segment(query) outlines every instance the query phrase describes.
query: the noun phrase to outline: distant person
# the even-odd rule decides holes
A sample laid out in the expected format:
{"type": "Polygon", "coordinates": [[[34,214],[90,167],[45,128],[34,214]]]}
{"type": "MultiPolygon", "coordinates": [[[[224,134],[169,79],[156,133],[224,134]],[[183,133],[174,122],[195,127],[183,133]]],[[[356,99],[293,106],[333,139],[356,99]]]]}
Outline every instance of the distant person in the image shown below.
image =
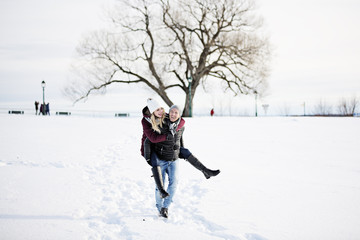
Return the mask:
{"type": "Polygon", "coordinates": [[[38,114],[39,106],[39,102],[37,101],[35,101],[35,105],[36,115],[38,114]]]}
{"type": "Polygon", "coordinates": [[[40,106],[40,110],[39,115],[42,114],[44,115],[44,106],[42,103],[40,106]]]}
{"type": "Polygon", "coordinates": [[[47,103],[46,106],[46,111],[45,109],[46,115],[50,115],[50,110],[49,103],[47,103]]]}
{"type": "Polygon", "coordinates": [[[210,115],[213,116],[214,114],[214,109],[212,108],[210,112],[210,115]]]}

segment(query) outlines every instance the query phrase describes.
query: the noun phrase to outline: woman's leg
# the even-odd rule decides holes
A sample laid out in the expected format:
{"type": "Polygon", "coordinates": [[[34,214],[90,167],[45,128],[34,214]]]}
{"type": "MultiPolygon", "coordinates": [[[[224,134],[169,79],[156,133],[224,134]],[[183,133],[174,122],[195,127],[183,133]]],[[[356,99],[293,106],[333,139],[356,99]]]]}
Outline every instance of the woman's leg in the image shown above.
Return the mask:
{"type": "Polygon", "coordinates": [[[151,143],[149,139],[147,137],[144,141],[143,145],[144,149],[144,157],[146,160],[148,164],[152,166],[151,157],[151,143]]]}
{"type": "Polygon", "coordinates": [[[197,169],[201,171],[207,179],[213,176],[215,176],[219,174],[220,172],[220,170],[213,170],[206,168],[188,149],[181,147],[180,148],[180,152],[179,157],[182,158],[186,159],[189,163],[197,169]]]}
{"type": "Polygon", "coordinates": [[[187,148],[181,147],[180,146],[180,151],[179,158],[188,159],[188,157],[192,154],[187,148]]]}
{"type": "Polygon", "coordinates": [[[159,166],[159,159],[154,151],[151,151],[151,155],[150,159],[152,167],[156,167],[159,166]]]}
{"type": "Polygon", "coordinates": [[[155,192],[155,195],[159,194],[161,198],[165,198],[169,196],[169,194],[164,190],[163,177],[162,171],[160,166],[159,165],[160,161],[157,156],[155,152],[152,152],[151,155],[152,171],[153,175],[157,188],[155,192]]]}

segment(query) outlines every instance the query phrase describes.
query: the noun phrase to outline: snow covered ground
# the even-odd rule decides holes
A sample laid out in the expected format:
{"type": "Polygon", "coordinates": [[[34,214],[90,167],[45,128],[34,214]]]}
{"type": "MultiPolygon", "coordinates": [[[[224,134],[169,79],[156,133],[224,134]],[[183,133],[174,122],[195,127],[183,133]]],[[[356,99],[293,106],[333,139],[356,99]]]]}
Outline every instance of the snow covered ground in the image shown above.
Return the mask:
{"type": "Polygon", "coordinates": [[[49,116],[12,115],[0,114],[0,239],[10,240],[75,239],[130,239],[139,240],[200,239],[259,240],[360,239],[360,154],[359,150],[360,118],[239,118],[201,117],[186,119],[185,144],[198,158],[210,168],[221,170],[220,176],[207,180],[184,160],[180,160],[180,180],[178,189],[167,220],[158,217],[155,207],[154,184],[149,167],[140,155],[140,139],[142,130],[139,117],[121,118],[92,118],[69,116],[49,116]]]}

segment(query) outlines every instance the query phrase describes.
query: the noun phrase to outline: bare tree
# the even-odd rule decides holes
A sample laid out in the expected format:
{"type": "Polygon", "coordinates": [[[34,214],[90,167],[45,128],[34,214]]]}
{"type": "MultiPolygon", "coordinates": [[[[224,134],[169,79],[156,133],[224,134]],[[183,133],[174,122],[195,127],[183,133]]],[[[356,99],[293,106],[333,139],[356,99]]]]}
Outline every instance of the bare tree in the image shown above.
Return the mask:
{"type": "Polygon", "coordinates": [[[332,107],[325,102],[324,100],[320,99],[318,103],[315,106],[313,112],[314,115],[319,115],[324,116],[333,114],[332,113],[332,107]]]}
{"type": "Polygon", "coordinates": [[[357,109],[359,105],[359,98],[355,96],[351,97],[353,98],[348,99],[342,98],[339,103],[338,108],[338,110],[339,114],[347,116],[353,116],[357,109]]]}
{"type": "Polygon", "coordinates": [[[285,116],[289,116],[291,112],[291,108],[289,104],[288,103],[284,103],[281,108],[280,111],[281,111],[281,115],[285,116]]]}
{"type": "Polygon", "coordinates": [[[263,109],[265,114],[265,116],[267,116],[267,112],[269,107],[269,104],[262,104],[263,109]]]}
{"type": "Polygon", "coordinates": [[[75,68],[82,73],[83,78],[72,81],[64,90],[77,101],[87,98],[92,92],[104,92],[107,86],[114,83],[142,83],[160,96],[168,106],[173,104],[167,91],[173,88],[181,89],[184,93],[185,100],[183,116],[189,116],[197,88],[200,84],[211,78],[223,82],[225,91],[229,90],[236,94],[251,94],[255,91],[261,93],[266,87],[266,78],[268,74],[268,62],[270,54],[268,39],[260,34],[261,20],[254,13],[254,4],[251,0],[125,0],[109,14],[112,22],[111,28],[93,33],[84,39],[78,48],[78,52],[83,61],[75,68]]]}

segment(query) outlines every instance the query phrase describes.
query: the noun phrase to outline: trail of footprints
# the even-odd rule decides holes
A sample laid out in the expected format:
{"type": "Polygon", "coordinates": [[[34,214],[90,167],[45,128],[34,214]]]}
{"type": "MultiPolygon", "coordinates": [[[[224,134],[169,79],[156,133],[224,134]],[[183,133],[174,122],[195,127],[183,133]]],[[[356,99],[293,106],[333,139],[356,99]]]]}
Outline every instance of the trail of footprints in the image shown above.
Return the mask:
{"type": "MultiPolygon", "coordinates": [[[[118,145],[109,147],[99,154],[99,161],[90,165],[86,168],[85,177],[93,186],[97,191],[99,196],[94,196],[94,204],[84,217],[89,219],[88,224],[91,234],[88,239],[114,239],[124,237],[137,236],[136,227],[133,222],[149,220],[151,221],[164,220],[157,216],[157,211],[155,207],[154,190],[154,183],[151,174],[150,167],[148,176],[140,176],[136,172],[136,165],[129,164],[129,159],[130,155],[120,154],[127,146],[122,146],[121,150],[118,145]]],[[[186,225],[190,224],[197,229],[202,232],[213,236],[221,234],[223,228],[208,220],[199,214],[198,208],[201,202],[201,198],[206,194],[207,190],[201,186],[201,180],[192,180],[180,179],[176,195],[170,210],[170,217],[166,220],[166,224],[182,225],[186,225]]],[[[239,239],[233,235],[231,239],[239,239]]]]}

